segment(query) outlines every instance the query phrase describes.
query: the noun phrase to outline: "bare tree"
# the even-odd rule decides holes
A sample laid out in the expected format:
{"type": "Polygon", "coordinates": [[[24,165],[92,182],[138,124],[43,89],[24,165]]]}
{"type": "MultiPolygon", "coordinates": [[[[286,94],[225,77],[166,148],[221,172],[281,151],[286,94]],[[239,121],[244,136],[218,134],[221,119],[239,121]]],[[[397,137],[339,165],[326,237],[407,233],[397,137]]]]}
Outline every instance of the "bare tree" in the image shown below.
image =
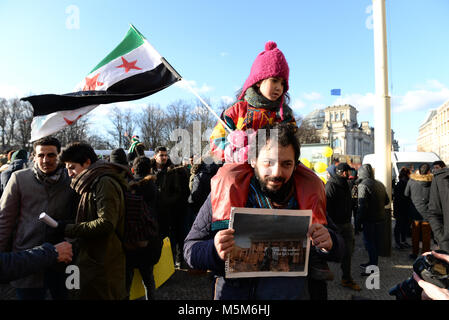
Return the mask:
{"type": "Polygon", "coordinates": [[[7,121],[9,110],[9,104],[7,100],[3,98],[0,98],[0,129],[1,141],[2,149],[5,150],[8,146],[6,145],[7,125],[7,121]]]}
{"type": "Polygon", "coordinates": [[[121,109],[115,106],[112,110],[111,114],[109,118],[113,126],[113,130],[108,130],[108,133],[112,136],[114,144],[117,145],[117,148],[124,147],[127,140],[125,134],[133,134],[128,132],[127,131],[127,120],[129,120],[127,117],[127,113],[121,109]]]}
{"type": "MultiPolygon", "coordinates": [[[[212,113],[211,111],[202,104],[198,104],[191,112],[191,117],[190,134],[192,138],[191,153],[193,155],[198,155],[201,151],[201,155],[205,155],[208,151],[210,146],[209,138],[213,129],[216,124],[218,120],[212,113]],[[199,150],[198,143],[201,149],[199,150]],[[201,141],[196,141],[199,139],[201,141]]],[[[212,109],[209,99],[205,99],[205,101],[212,109]]]]}
{"type": "Polygon", "coordinates": [[[6,141],[7,139],[7,144],[11,146],[16,144],[15,143],[15,130],[16,122],[20,116],[20,112],[22,111],[20,99],[9,99],[8,104],[9,110],[7,118],[8,126],[7,136],[6,141]]]}
{"type": "Polygon", "coordinates": [[[19,107],[19,111],[20,115],[17,121],[17,132],[16,136],[17,142],[23,149],[31,149],[31,143],[29,142],[31,138],[31,125],[33,118],[33,110],[31,104],[22,101],[19,107]]]}
{"type": "Polygon", "coordinates": [[[157,146],[164,145],[166,142],[165,138],[163,137],[164,127],[166,123],[166,115],[165,111],[158,106],[148,105],[144,111],[140,114],[138,122],[142,134],[140,138],[143,143],[150,148],[154,150],[157,146]]]}
{"type": "Polygon", "coordinates": [[[88,138],[89,116],[83,116],[71,125],[58,132],[54,135],[60,142],[62,146],[66,146],[68,144],[72,142],[88,142],[88,138]]]}
{"type": "Polygon", "coordinates": [[[94,135],[89,135],[88,138],[89,143],[94,149],[103,150],[114,149],[114,148],[113,144],[104,137],[96,134],[92,134],[94,135]]]}
{"type": "Polygon", "coordinates": [[[298,131],[299,140],[301,144],[320,143],[321,139],[317,132],[317,129],[307,121],[303,121],[303,119],[301,116],[296,119],[296,123],[299,124],[298,131]]]}
{"type": "Polygon", "coordinates": [[[171,103],[167,106],[166,119],[166,124],[164,132],[165,138],[169,147],[170,147],[177,143],[177,141],[171,141],[170,137],[176,128],[189,130],[188,129],[191,123],[191,115],[192,105],[184,100],[178,100],[171,103]]]}

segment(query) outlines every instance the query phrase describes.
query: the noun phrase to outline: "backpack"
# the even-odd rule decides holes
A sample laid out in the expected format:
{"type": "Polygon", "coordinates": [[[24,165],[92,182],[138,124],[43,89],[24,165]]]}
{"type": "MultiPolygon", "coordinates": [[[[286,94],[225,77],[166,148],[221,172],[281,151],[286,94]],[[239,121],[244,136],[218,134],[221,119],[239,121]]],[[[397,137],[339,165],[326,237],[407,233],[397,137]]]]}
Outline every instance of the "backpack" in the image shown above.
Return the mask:
{"type": "Polygon", "coordinates": [[[125,223],[124,234],[122,242],[126,252],[131,253],[138,251],[144,253],[146,262],[153,264],[157,263],[161,254],[163,243],[159,230],[157,219],[153,211],[144,199],[142,195],[136,194],[129,191],[124,191],[125,207],[125,223]]]}

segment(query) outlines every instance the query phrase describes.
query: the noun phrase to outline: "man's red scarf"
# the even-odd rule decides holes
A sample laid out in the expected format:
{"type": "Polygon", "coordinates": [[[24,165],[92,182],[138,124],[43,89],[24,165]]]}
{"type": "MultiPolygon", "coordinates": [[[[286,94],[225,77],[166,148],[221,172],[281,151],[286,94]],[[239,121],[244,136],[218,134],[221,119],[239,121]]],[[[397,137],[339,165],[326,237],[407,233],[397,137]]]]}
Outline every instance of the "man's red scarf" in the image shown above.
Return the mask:
{"type": "MultiPolygon", "coordinates": [[[[248,163],[240,164],[230,163],[222,166],[211,180],[211,197],[213,217],[212,218],[212,224],[220,224],[221,221],[227,222],[230,217],[231,207],[245,207],[248,199],[249,185],[254,172],[253,168],[248,163]]],[[[301,164],[296,167],[294,174],[294,180],[296,192],[296,199],[299,205],[299,209],[303,210],[312,209],[312,223],[327,224],[326,215],[326,199],[324,185],[321,179],[311,170],[301,164]]]]}

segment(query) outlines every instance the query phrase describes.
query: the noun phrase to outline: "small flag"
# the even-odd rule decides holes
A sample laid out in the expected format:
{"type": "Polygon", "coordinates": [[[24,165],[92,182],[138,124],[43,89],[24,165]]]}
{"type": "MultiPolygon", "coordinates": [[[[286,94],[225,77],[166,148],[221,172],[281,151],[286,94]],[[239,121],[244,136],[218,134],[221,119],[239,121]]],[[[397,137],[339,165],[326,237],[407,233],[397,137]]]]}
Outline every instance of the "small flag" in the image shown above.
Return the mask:
{"type": "Polygon", "coordinates": [[[331,95],[336,95],[340,96],[341,94],[341,89],[331,89],[331,95]]]}
{"type": "Polygon", "coordinates": [[[100,104],[106,104],[115,102],[136,100],[148,96],[166,88],[182,78],[170,65],[151,45],[146,39],[132,24],[125,37],[119,45],[96,66],[77,86],[73,93],[60,95],[52,94],[39,95],[26,97],[20,100],[29,101],[32,105],[34,110],[32,126],[31,142],[54,133],[72,124],[81,117],[95,108],[100,104]]]}

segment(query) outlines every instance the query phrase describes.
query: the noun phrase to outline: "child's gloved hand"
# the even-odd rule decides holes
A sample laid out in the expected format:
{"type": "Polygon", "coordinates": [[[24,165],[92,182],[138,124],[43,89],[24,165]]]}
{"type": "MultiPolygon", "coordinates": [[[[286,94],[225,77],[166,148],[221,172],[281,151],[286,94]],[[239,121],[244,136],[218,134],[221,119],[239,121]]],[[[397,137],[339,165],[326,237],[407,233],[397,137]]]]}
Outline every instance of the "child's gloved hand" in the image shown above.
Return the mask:
{"type": "Polygon", "coordinates": [[[248,139],[247,135],[245,131],[237,130],[232,131],[227,137],[227,139],[229,142],[229,143],[238,148],[246,146],[248,143],[248,139]]]}
{"type": "Polygon", "coordinates": [[[248,140],[252,143],[255,141],[253,141],[256,137],[256,131],[251,130],[247,132],[248,131],[235,130],[227,136],[228,143],[226,146],[224,153],[225,157],[225,161],[228,163],[244,163],[248,162],[248,157],[249,147],[248,140]]]}

